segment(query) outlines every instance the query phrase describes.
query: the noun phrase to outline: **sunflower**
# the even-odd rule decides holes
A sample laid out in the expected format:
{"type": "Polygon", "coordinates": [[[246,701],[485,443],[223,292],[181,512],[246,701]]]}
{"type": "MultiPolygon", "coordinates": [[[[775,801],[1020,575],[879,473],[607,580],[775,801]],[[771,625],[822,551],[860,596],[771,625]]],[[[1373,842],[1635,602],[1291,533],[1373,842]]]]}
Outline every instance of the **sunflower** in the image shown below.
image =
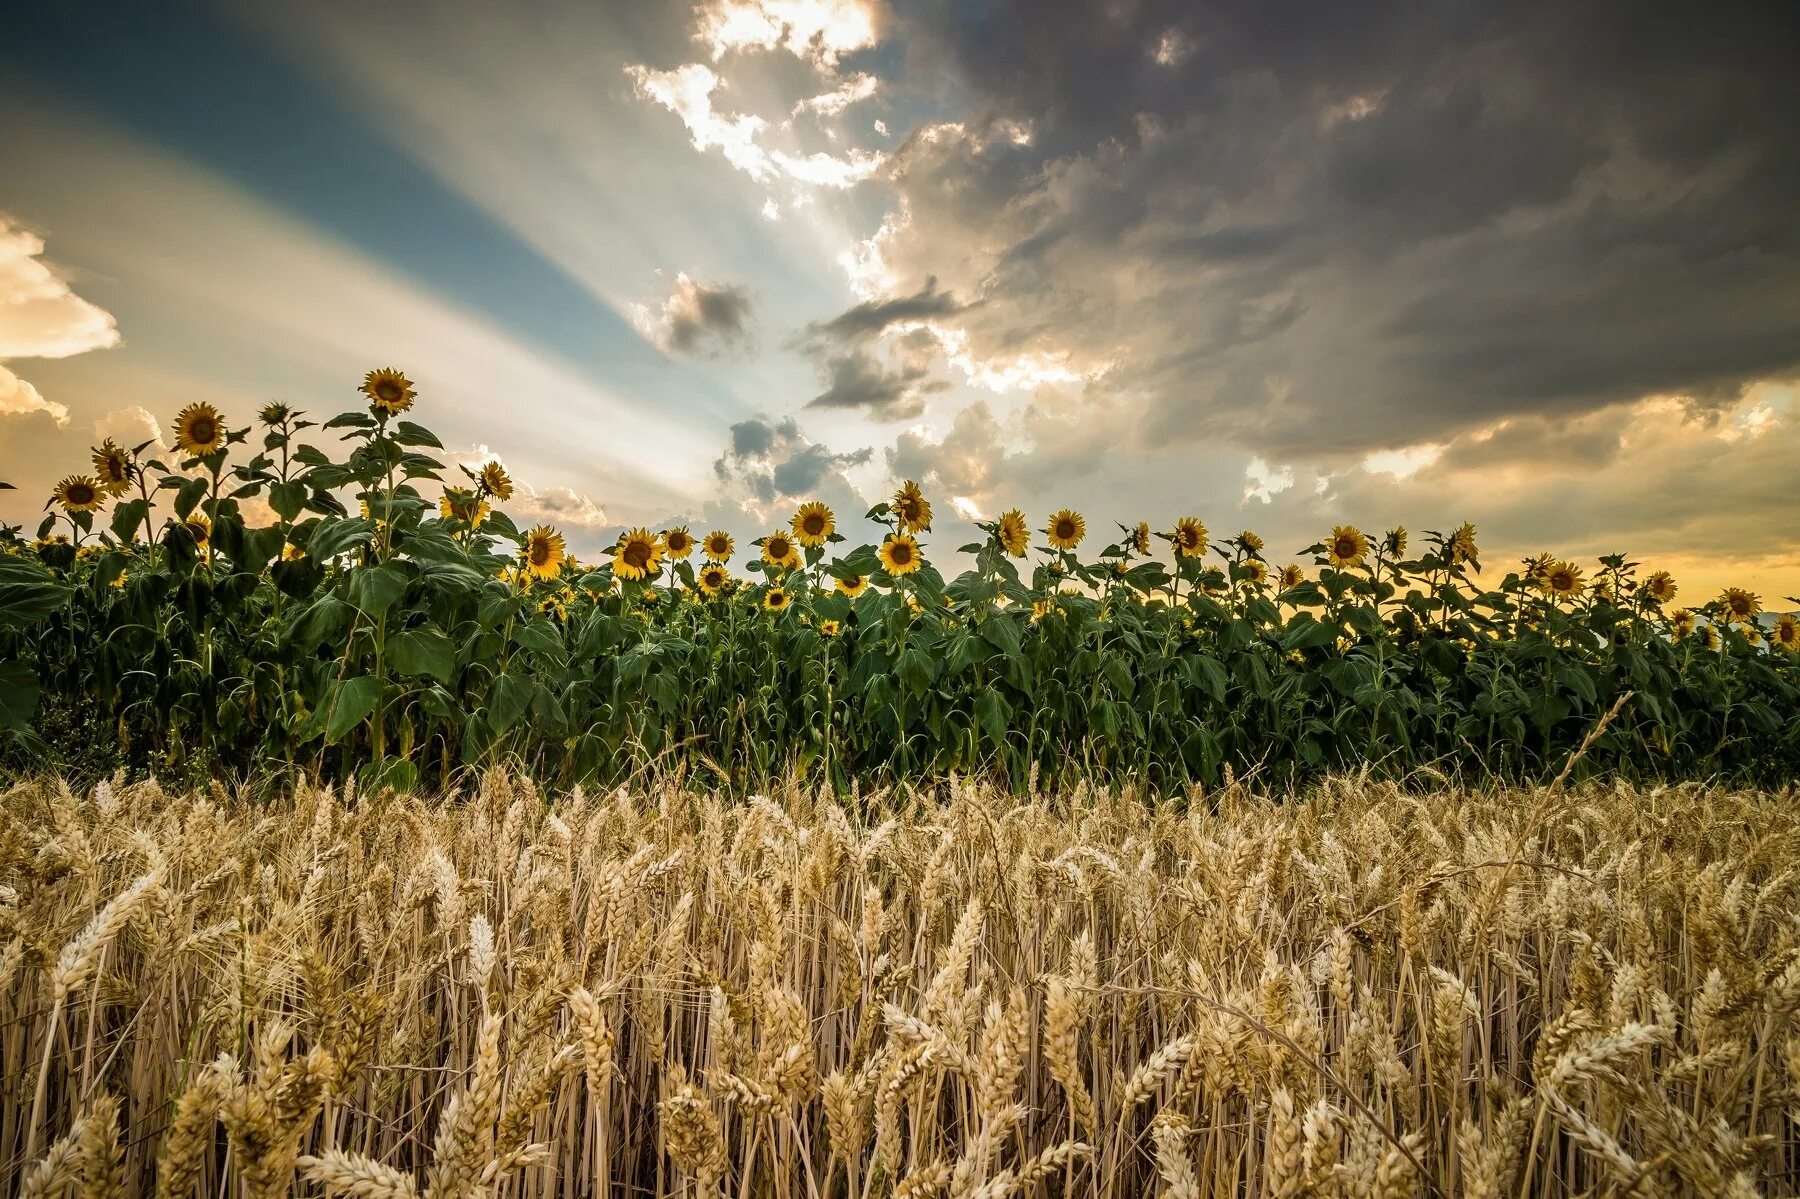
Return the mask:
{"type": "Polygon", "coordinates": [[[713,563],[702,568],[697,577],[697,583],[701,592],[708,598],[716,597],[729,583],[731,576],[722,564],[713,563]]]}
{"type": "Polygon", "coordinates": [[[1209,541],[1209,535],[1205,525],[1197,517],[1185,516],[1177,520],[1171,538],[1179,557],[1196,558],[1205,555],[1209,541]]]}
{"type": "Polygon", "coordinates": [[[829,507],[820,502],[812,501],[801,506],[790,522],[793,533],[803,547],[818,548],[824,546],[835,531],[835,519],[829,507]]]}
{"type": "Polygon", "coordinates": [[[202,402],[186,405],[177,415],[175,426],[176,445],[179,449],[196,457],[211,454],[223,447],[226,440],[226,431],[218,411],[212,405],[202,402]]]}
{"type": "Polygon", "coordinates": [[[1528,559],[1523,560],[1524,576],[1527,581],[1541,585],[1556,561],[1551,553],[1545,552],[1528,559]]]}
{"type": "Polygon", "coordinates": [[[1474,559],[1477,555],[1476,528],[1472,523],[1464,522],[1451,535],[1448,545],[1452,562],[1460,562],[1474,559]]]}
{"type": "Polygon", "coordinates": [[[1759,597],[1742,588],[1728,586],[1722,594],[1719,601],[1726,614],[1732,621],[1750,622],[1761,610],[1759,597]]]}
{"type": "Polygon", "coordinates": [[[1777,618],[1770,631],[1770,640],[1783,649],[1795,653],[1800,653],[1800,620],[1794,613],[1784,613],[1777,618]]]}
{"type": "Polygon", "coordinates": [[[686,526],[677,526],[664,533],[662,538],[665,551],[671,559],[685,559],[692,554],[695,543],[694,538],[686,526]]]}
{"type": "Polygon", "coordinates": [[[479,527],[489,513],[489,507],[485,501],[479,500],[474,492],[464,488],[446,488],[440,500],[440,513],[445,520],[460,520],[468,524],[471,529],[479,527]]]}
{"type": "Polygon", "coordinates": [[[836,582],[836,591],[848,597],[854,598],[861,595],[867,588],[868,580],[866,576],[858,575],[847,578],[839,578],[836,582]]]}
{"type": "Polygon", "coordinates": [[[1672,602],[1678,590],[1678,586],[1667,571],[1657,571],[1650,575],[1644,583],[1642,591],[1650,600],[1659,605],[1672,602]]]}
{"type": "Polygon", "coordinates": [[[559,572],[561,564],[566,555],[566,544],[562,535],[548,525],[533,528],[527,533],[522,552],[525,569],[540,578],[554,578],[559,572]]]}
{"type": "Polygon", "coordinates": [[[1026,519],[1018,509],[1009,509],[999,517],[996,527],[996,536],[1003,549],[1013,557],[1024,557],[1029,546],[1030,535],[1026,519]]]}
{"type": "Polygon", "coordinates": [[[796,569],[800,564],[800,554],[797,545],[788,533],[777,531],[768,535],[762,542],[761,560],[771,566],[787,570],[796,569]]]}
{"type": "Polygon", "coordinates": [[[281,560],[286,561],[297,561],[304,560],[307,556],[306,551],[301,547],[287,541],[282,547],[281,560]]]}
{"type": "Polygon", "coordinates": [[[109,438],[92,450],[92,460],[96,480],[101,488],[114,495],[124,492],[130,486],[130,463],[127,453],[109,438]]]}
{"type": "Polygon", "coordinates": [[[1571,562],[1565,560],[1552,563],[1539,584],[1552,594],[1561,597],[1572,597],[1581,594],[1586,585],[1583,579],[1581,569],[1571,562]]]}
{"type": "Polygon", "coordinates": [[[622,536],[615,550],[613,560],[615,576],[625,580],[632,581],[641,580],[656,572],[659,566],[662,550],[657,538],[644,528],[637,528],[629,531],[622,536]]]}
{"type": "Polygon", "coordinates": [[[97,511],[102,505],[105,498],[100,485],[95,479],[85,475],[64,477],[53,489],[53,500],[70,513],[89,513],[97,511]]]}
{"type": "Polygon", "coordinates": [[[703,552],[706,558],[714,562],[725,562],[732,556],[735,546],[734,540],[729,533],[721,530],[715,530],[708,533],[702,543],[703,552]]]}
{"type": "Polygon", "coordinates": [[[1670,620],[1670,629],[1673,636],[1676,640],[1683,640],[1694,632],[1696,625],[1695,613],[1690,609],[1682,609],[1673,614],[1670,620]]]}
{"type": "Polygon", "coordinates": [[[371,410],[391,416],[408,410],[413,406],[416,395],[412,382],[402,373],[391,368],[382,368],[368,372],[359,390],[371,400],[371,410]]]}
{"type": "Polygon", "coordinates": [[[828,619],[821,622],[819,626],[819,631],[822,636],[828,638],[833,638],[838,636],[841,630],[840,621],[828,619]]]}
{"type": "Polygon", "coordinates": [[[880,546],[879,557],[883,567],[889,574],[902,575],[916,571],[922,563],[922,558],[916,541],[909,535],[901,534],[890,537],[880,546]]]}
{"type": "Polygon", "coordinates": [[[1253,531],[1245,530],[1239,534],[1237,541],[1250,555],[1259,556],[1265,547],[1264,540],[1253,531]]]}
{"type": "Polygon", "coordinates": [[[1391,557],[1401,557],[1405,552],[1407,547],[1409,534],[1407,528],[1398,525],[1395,529],[1388,531],[1384,538],[1384,552],[1391,557]]]}
{"type": "Polygon", "coordinates": [[[188,515],[183,522],[184,526],[198,546],[203,547],[207,546],[210,540],[211,522],[205,513],[196,510],[188,515]]]}
{"type": "Polygon", "coordinates": [[[1279,584],[1283,589],[1287,589],[1298,586],[1305,581],[1305,572],[1298,564],[1288,564],[1282,568],[1278,577],[1279,584]]]}
{"type": "Polygon", "coordinates": [[[901,532],[910,534],[930,529],[933,508],[923,495],[917,483],[907,479],[893,497],[891,507],[899,522],[901,532]]]}
{"type": "Polygon", "coordinates": [[[767,609],[773,611],[781,611],[789,606],[790,598],[782,587],[771,587],[765,594],[763,598],[763,606],[767,609]]]}
{"type": "Polygon", "coordinates": [[[1147,522],[1139,521],[1131,532],[1130,542],[1134,552],[1140,556],[1147,556],[1151,553],[1150,534],[1150,528],[1147,522]]]}
{"type": "Polygon", "coordinates": [[[497,459],[486,463],[482,466],[479,477],[482,488],[502,502],[510,500],[514,491],[513,482],[502,464],[497,459]]]}
{"type": "Polygon", "coordinates": [[[295,414],[291,406],[283,402],[275,401],[265,405],[258,411],[258,420],[269,426],[281,425],[295,414]]]}
{"type": "Polygon", "coordinates": [[[1245,560],[1244,567],[1247,581],[1256,586],[1260,586],[1266,582],[1268,575],[1268,570],[1266,565],[1261,559],[1255,558],[1245,560]]]}
{"type": "Polygon", "coordinates": [[[1359,529],[1353,526],[1335,526],[1331,536],[1326,543],[1326,554],[1331,565],[1340,569],[1358,566],[1363,562],[1369,547],[1368,539],[1359,529]]]}
{"type": "Polygon", "coordinates": [[[548,616],[554,621],[561,622],[566,621],[567,613],[565,600],[560,595],[551,595],[542,600],[539,605],[539,611],[548,616]]]}
{"type": "Polygon", "coordinates": [[[1031,619],[1035,622],[1056,611],[1055,605],[1049,599],[1039,599],[1034,601],[1031,619]]]}
{"type": "Polygon", "coordinates": [[[1068,509],[1061,509],[1051,516],[1045,531],[1050,543],[1054,548],[1067,551],[1075,549],[1085,536],[1085,521],[1079,513],[1068,509]]]}
{"type": "Polygon", "coordinates": [[[1701,647],[1707,650],[1718,650],[1721,645],[1721,637],[1717,626],[1709,624],[1700,627],[1697,631],[1701,647]]]}

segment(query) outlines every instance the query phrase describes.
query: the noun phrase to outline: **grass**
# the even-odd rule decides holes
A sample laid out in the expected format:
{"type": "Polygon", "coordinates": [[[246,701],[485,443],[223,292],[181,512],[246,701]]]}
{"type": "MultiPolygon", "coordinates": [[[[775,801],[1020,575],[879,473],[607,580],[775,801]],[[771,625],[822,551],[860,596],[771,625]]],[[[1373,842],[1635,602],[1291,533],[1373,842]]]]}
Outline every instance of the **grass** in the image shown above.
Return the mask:
{"type": "Polygon", "coordinates": [[[302,785],[280,798],[20,781],[0,801],[0,1192],[238,1196],[339,1193],[382,1199],[487,1195],[1002,1196],[1793,1194],[1800,1050],[1800,823],[1794,793],[1595,784],[1519,789],[1337,777],[1281,802],[1227,786],[1183,806],[1081,788],[1020,798],[957,782],[826,803],[796,785],[746,804],[671,787],[548,796],[498,771],[456,798],[357,796],[302,785]]]}

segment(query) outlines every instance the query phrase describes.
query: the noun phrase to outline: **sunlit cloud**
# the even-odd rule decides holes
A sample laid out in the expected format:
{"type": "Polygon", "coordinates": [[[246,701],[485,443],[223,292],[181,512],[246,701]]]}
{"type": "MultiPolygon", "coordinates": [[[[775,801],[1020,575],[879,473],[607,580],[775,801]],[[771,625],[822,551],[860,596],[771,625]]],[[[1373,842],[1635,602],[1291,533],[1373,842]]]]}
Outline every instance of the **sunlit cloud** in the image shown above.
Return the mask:
{"type": "Polygon", "coordinates": [[[75,294],[66,278],[44,260],[45,243],[42,237],[0,212],[0,416],[44,413],[59,425],[67,425],[70,411],[65,404],[45,398],[38,388],[4,365],[5,361],[23,358],[60,358],[117,345],[120,338],[113,315],[75,294]]]}
{"type": "Polygon", "coordinates": [[[730,51],[783,49],[826,66],[834,66],[842,56],[874,45],[877,39],[878,6],[868,0],[711,0],[701,6],[696,37],[716,61],[730,51]]]}

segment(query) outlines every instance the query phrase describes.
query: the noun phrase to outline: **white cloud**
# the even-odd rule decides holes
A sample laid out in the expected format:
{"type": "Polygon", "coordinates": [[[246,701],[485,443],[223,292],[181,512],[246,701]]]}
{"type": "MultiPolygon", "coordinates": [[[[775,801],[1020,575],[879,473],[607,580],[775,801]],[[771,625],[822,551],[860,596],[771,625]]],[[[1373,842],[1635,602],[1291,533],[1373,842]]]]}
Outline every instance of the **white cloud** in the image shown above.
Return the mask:
{"type": "Polygon", "coordinates": [[[162,443],[162,431],[158,419],[143,407],[135,405],[111,410],[93,424],[93,434],[96,440],[112,439],[118,445],[128,448],[145,443],[162,443]]]}
{"type": "Polygon", "coordinates": [[[692,63],[667,70],[656,70],[642,64],[629,64],[625,69],[640,96],[660,104],[679,117],[688,130],[694,148],[703,152],[717,148],[734,167],[761,183],[783,178],[804,184],[842,189],[868,178],[881,168],[886,158],[880,153],[855,149],[842,158],[825,153],[799,154],[763,147],[758,138],[769,128],[767,122],[753,114],[726,115],[714,109],[713,94],[723,84],[720,76],[704,64],[692,63]]]}
{"type": "Polygon", "coordinates": [[[60,426],[66,426],[70,417],[66,405],[46,400],[33,385],[19,377],[3,365],[0,365],[0,415],[20,415],[34,413],[46,413],[60,426]]]}
{"type": "Polygon", "coordinates": [[[1445,446],[1440,443],[1425,443],[1369,453],[1362,459],[1362,468],[1369,473],[1387,474],[1397,479],[1405,479],[1435,462],[1443,453],[1445,446]]]}
{"type": "Polygon", "coordinates": [[[877,38],[877,6],[870,0],[712,0],[701,11],[696,40],[706,46],[715,62],[730,50],[773,50],[780,47],[823,66],[834,66],[843,55],[875,45],[877,38]]]}
{"type": "Polygon", "coordinates": [[[1273,496],[1291,488],[1294,482],[1294,472],[1291,466],[1273,468],[1261,457],[1250,459],[1245,469],[1246,483],[1244,490],[1244,500],[1256,499],[1266,504],[1270,502],[1273,496]]]}
{"type": "Polygon", "coordinates": [[[21,358],[61,358],[118,344],[120,338],[112,315],[75,294],[66,280],[41,258],[46,246],[42,238],[0,212],[0,415],[47,413],[60,427],[69,423],[68,407],[44,397],[36,387],[3,365],[5,361],[21,358]]]}
{"type": "Polygon", "coordinates": [[[879,84],[875,76],[860,72],[845,79],[840,86],[830,91],[804,99],[796,103],[792,111],[794,116],[809,112],[819,115],[834,115],[842,112],[852,104],[873,97],[879,84]]]}

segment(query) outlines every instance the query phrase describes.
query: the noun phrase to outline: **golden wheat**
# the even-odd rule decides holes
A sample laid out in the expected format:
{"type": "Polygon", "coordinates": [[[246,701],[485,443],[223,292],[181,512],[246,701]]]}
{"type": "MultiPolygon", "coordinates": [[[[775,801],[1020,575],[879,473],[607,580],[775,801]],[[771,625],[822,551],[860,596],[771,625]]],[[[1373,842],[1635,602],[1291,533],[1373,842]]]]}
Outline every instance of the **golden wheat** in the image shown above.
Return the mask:
{"type": "Polygon", "coordinates": [[[1021,799],[960,782],[835,804],[799,787],[744,803],[675,786],[550,796],[498,771],[447,799],[339,794],[300,784],[288,796],[168,795],[153,785],[16,783],[0,800],[0,1194],[183,1197],[337,1193],[365,1199],[724,1194],[791,1199],[884,1199],[888,1196],[1477,1196],[1793,1194],[1800,1161],[1800,818],[1793,794],[1591,785],[1531,791],[1337,779],[1281,802],[1232,787],[1176,804],[1087,790],[1021,799]]]}

